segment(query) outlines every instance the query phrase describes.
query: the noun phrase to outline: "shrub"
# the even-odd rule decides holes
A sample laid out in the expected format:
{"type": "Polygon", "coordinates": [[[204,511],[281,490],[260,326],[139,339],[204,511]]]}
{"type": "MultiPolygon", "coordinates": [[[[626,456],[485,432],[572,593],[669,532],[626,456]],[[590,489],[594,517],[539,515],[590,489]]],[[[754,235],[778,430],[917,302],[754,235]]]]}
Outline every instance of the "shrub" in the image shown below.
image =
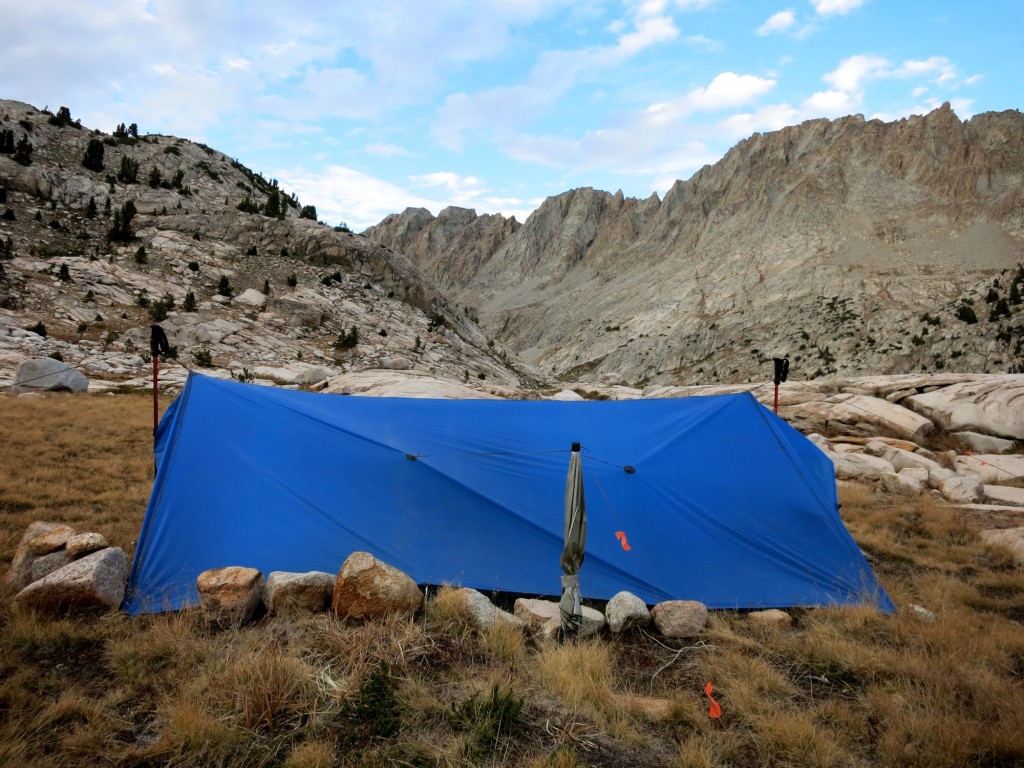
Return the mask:
{"type": "Polygon", "coordinates": [[[194,292],[188,291],[186,294],[183,305],[183,310],[186,312],[192,312],[196,311],[197,304],[194,292]]]}
{"type": "Polygon", "coordinates": [[[81,164],[88,169],[99,172],[104,169],[104,145],[102,141],[97,139],[90,139],[88,144],[81,164]]]}
{"type": "Polygon", "coordinates": [[[145,288],[143,288],[136,297],[135,303],[140,307],[144,308],[148,308],[151,302],[151,300],[145,288]]]}
{"type": "Polygon", "coordinates": [[[428,331],[433,332],[435,329],[446,326],[446,319],[441,314],[434,312],[431,316],[428,323],[428,331]]]}
{"type": "Polygon", "coordinates": [[[271,287],[269,283],[269,280],[265,279],[264,284],[261,292],[265,295],[270,295],[272,291],[271,287]]]}
{"type": "Polygon", "coordinates": [[[48,119],[48,124],[60,127],[68,127],[81,128],[80,121],[73,120],[69,109],[65,106],[60,106],[55,116],[51,115],[48,119]]]}
{"type": "Polygon", "coordinates": [[[1003,317],[1010,317],[1011,313],[1009,308],[1009,304],[1007,298],[999,298],[990,313],[989,320],[994,322],[1003,317]]]}
{"type": "Polygon", "coordinates": [[[10,129],[0,129],[0,154],[13,154],[15,150],[14,131],[10,129]]]}
{"type": "Polygon", "coordinates": [[[201,349],[194,350],[192,354],[195,364],[201,367],[212,367],[213,363],[211,354],[209,350],[205,348],[199,348],[201,349]]]}
{"type": "Polygon", "coordinates": [[[357,346],[359,338],[358,337],[358,330],[356,326],[353,326],[348,333],[340,334],[334,344],[335,348],[340,350],[351,349],[357,346]]]}
{"type": "Polygon", "coordinates": [[[144,246],[139,246],[134,255],[134,261],[138,264],[146,264],[148,261],[146,250],[144,246]]]}
{"type": "Polygon", "coordinates": [[[199,272],[199,265],[197,261],[189,261],[188,266],[189,270],[193,272],[199,272]]]}
{"type": "Polygon", "coordinates": [[[61,264],[58,272],[58,276],[59,280],[66,282],[71,280],[71,278],[68,265],[66,264],[61,264]]]}
{"type": "Polygon", "coordinates": [[[297,286],[297,273],[292,273],[286,278],[286,282],[288,286],[293,288],[297,286]]]}
{"type": "Polygon", "coordinates": [[[503,686],[499,683],[493,683],[489,696],[479,691],[458,705],[453,705],[449,717],[452,726],[457,730],[469,732],[476,747],[488,750],[496,745],[500,737],[512,735],[523,708],[525,699],[516,697],[512,690],[503,686]]]}
{"type": "Polygon", "coordinates": [[[151,188],[160,188],[162,181],[162,176],[158,167],[154,166],[151,170],[148,179],[148,183],[151,188]]]}
{"type": "Polygon", "coordinates": [[[315,206],[311,205],[307,205],[302,207],[299,218],[308,219],[315,221],[317,220],[317,212],[315,206]]]}
{"type": "Polygon", "coordinates": [[[400,703],[396,695],[397,681],[394,677],[390,665],[381,660],[371,672],[356,694],[346,702],[339,715],[339,719],[346,727],[347,733],[342,736],[342,740],[350,743],[358,743],[375,737],[384,738],[394,736],[401,729],[400,703]]]}
{"type": "Polygon", "coordinates": [[[95,294],[93,289],[88,289],[83,298],[83,302],[95,302],[95,294]]]}
{"type": "Polygon", "coordinates": [[[260,213],[260,207],[248,196],[237,205],[237,209],[245,213],[254,214],[260,213]]]}
{"type": "Polygon", "coordinates": [[[217,293],[222,296],[231,297],[233,294],[233,289],[230,283],[230,281],[227,275],[222,275],[219,280],[217,289],[217,293]]]}
{"type": "Polygon", "coordinates": [[[37,322],[35,325],[27,327],[25,330],[35,333],[43,338],[48,336],[47,330],[45,326],[42,322],[37,322]]]}
{"type": "Polygon", "coordinates": [[[964,302],[963,304],[959,305],[956,311],[957,318],[967,324],[975,324],[979,321],[973,308],[964,302]]]}
{"type": "Polygon", "coordinates": [[[59,350],[55,350],[49,354],[49,357],[60,362],[65,362],[63,357],[59,350]]]}

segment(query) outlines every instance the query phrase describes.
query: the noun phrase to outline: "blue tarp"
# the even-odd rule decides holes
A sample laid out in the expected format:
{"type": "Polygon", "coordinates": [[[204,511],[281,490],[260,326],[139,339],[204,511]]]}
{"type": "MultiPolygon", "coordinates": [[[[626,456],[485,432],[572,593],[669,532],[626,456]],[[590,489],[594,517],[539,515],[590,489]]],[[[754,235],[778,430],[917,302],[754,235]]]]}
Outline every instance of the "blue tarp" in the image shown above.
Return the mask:
{"type": "Polygon", "coordinates": [[[234,565],[269,571],[336,571],[351,552],[364,550],[411,575],[419,584],[456,584],[483,590],[557,596],[560,592],[564,491],[571,443],[581,442],[589,530],[580,578],[583,598],[606,599],[625,589],[651,604],[670,599],[695,599],[713,608],[752,608],[867,603],[892,611],[892,604],[839,518],[833,465],[818,448],[748,394],[678,399],[601,402],[442,400],[352,397],[289,391],[190,375],[184,390],[165,413],[156,436],[157,475],[137,545],[124,607],[131,613],[176,609],[197,603],[195,579],[203,570],[234,565]]]}

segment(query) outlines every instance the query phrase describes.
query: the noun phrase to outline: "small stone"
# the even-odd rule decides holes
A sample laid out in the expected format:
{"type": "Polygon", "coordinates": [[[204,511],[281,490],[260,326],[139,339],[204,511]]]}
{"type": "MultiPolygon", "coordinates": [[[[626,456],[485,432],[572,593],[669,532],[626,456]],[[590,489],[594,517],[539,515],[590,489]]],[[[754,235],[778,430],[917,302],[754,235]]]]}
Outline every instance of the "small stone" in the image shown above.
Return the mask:
{"type": "Polygon", "coordinates": [[[30,550],[34,556],[39,556],[46,555],[51,553],[66,546],[67,542],[75,533],[74,529],[65,525],[61,526],[41,534],[30,540],[29,544],[30,550]]]}
{"type": "Polygon", "coordinates": [[[332,600],[332,610],[338,617],[358,619],[377,618],[392,614],[412,617],[422,605],[423,596],[417,585],[407,574],[383,562],[366,552],[356,552],[349,556],[342,565],[335,583],[332,600]]]}
{"type": "Polygon", "coordinates": [[[650,612],[642,599],[627,591],[621,591],[612,597],[606,606],[605,613],[609,629],[613,633],[620,633],[632,627],[641,627],[650,625],[652,620],[650,612]]]}
{"type": "Polygon", "coordinates": [[[69,538],[66,544],[66,548],[68,559],[72,561],[110,546],[105,537],[98,533],[92,532],[81,532],[69,538]]]}
{"type": "Polygon", "coordinates": [[[880,484],[883,490],[891,494],[907,496],[913,496],[920,495],[924,490],[922,483],[914,477],[904,474],[909,470],[902,470],[898,473],[885,473],[880,476],[880,484]]]}
{"type": "Polygon", "coordinates": [[[911,604],[910,607],[915,616],[922,620],[929,623],[933,623],[937,620],[935,614],[927,609],[919,605],[911,604]]]}
{"type": "Polygon", "coordinates": [[[984,498],[984,481],[980,475],[971,473],[957,475],[942,482],[939,488],[945,498],[954,503],[980,503],[984,498]]]}
{"type": "Polygon", "coordinates": [[[122,602],[126,587],[128,572],[128,560],[122,549],[114,547],[98,551],[64,566],[26,587],[14,597],[15,602],[37,609],[57,613],[94,608],[117,609],[122,602]]]}
{"type": "Polygon", "coordinates": [[[35,521],[29,525],[22,537],[12,559],[11,565],[5,578],[7,584],[17,591],[22,590],[32,582],[32,565],[36,557],[31,550],[30,544],[33,539],[43,534],[62,527],[60,524],[41,521],[35,521]]]}
{"type": "Polygon", "coordinates": [[[24,388],[58,391],[67,390],[74,392],[84,392],[88,387],[88,379],[80,372],[65,363],[52,358],[42,358],[25,361],[18,367],[13,384],[13,391],[20,392],[24,388]]]}
{"type": "Polygon", "coordinates": [[[32,570],[31,581],[36,582],[64,566],[69,562],[69,557],[65,549],[61,549],[38,557],[32,562],[32,570]]]}
{"type": "Polygon", "coordinates": [[[336,577],[326,572],[313,571],[305,573],[295,573],[275,571],[268,576],[263,593],[263,602],[269,614],[276,615],[299,615],[326,611],[330,605],[336,577]]]}
{"type": "Polygon", "coordinates": [[[983,530],[979,532],[979,536],[986,544],[1006,547],[1013,554],[1014,560],[1018,565],[1024,565],[1024,527],[1015,527],[1015,528],[983,530]]]}
{"type": "Polygon", "coordinates": [[[498,623],[507,623],[520,627],[525,627],[525,621],[521,618],[498,608],[483,594],[476,590],[468,588],[461,588],[454,591],[453,596],[463,602],[471,625],[478,629],[483,629],[498,623]]]}
{"type": "Polygon", "coordinates": [[[790,629],[792,625],[792,617],[785,611],[778,609],[767,609],[769,610],[753,611],[747,614],[747,618],[750,622],[773,629],[780,630],[790,629]]]}
{"type": "Polygon", "coordinates": [[[253,620],[262,604],[263,590],[263,575],[258,569],[236,566],[203,571],[198,577],[196,582],[202,611],[208,623],[225,628],[244,626],[253,620]]]}
{"type": "MultiPolygon", "coordinates": [[[[559,603],[547,600],[520,598],[515,601],[514,610],[515,615],[525,621],[527,627],[550,639],[556,638],[561,628],[561,616],[559,603]]],[[[599,633],[605,624],[605,617],[601,612],[587,606],[582,606],[582,622],[579,632],[579,636],[587,636],[599,633]]]]}
{"type": "Polygon", "coordinates": [[[679,638],[695,636],[707,625],[709,614],[707,607],[698,601],[680,600],[664,601],[655,605],[651,612],[655,626],[662,635],[673,638],[679,638]]]}

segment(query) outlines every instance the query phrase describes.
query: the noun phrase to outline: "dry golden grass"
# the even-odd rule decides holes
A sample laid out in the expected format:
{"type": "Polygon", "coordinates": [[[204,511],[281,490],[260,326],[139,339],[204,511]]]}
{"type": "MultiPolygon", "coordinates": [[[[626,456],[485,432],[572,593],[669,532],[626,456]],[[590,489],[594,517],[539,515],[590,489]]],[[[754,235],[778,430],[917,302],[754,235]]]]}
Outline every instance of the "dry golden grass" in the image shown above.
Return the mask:
{"type": "MultiPolygon", "coordinates": [[[[794,609],[794,629],[777,632],[752,624],[740,612],[716,611],[701,638],[674,642],[639,632],[563,645],[544,644],[507,625],[475,630],[449,588],[438,591],[418,620],[349,625],[324,616],[288,621],[268,618],[241,631],[213,631],[192,612],[136,617],[117,615],[51,619],[12,607],[10,590],[0,586],[0,766],[281,766],[299,768],[350,766],[518,766],[570,768],[585,766],[823,766],[1024,766],[1024,574],[1003,550],[985,548],[963,517],[929,499],[891,499],[865,486],[843,484],[842,516],[899,608],[889,617],[868,608],[794,609]],[[496,705],[524,702],[510,732],[493,732],[496,705]],[[704,686],[709,680],[724,711],[720,721],[709,720],[704,686]],[[934,623],[915,615],[912,603],[935,612],[934,623]]],[[[39,518],[97,531],[131,552],[152,482],[150,401],[137,396],[65,396],[38,401],[0,397],[0,568],[5,568],[26,525],[39,518]]]]}

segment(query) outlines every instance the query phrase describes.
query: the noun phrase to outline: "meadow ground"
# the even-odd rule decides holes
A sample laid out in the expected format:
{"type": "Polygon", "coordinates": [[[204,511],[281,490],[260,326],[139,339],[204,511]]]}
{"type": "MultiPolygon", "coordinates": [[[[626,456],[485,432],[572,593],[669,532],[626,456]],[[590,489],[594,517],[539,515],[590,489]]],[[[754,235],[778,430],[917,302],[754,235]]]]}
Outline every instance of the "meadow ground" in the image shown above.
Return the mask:
{"type": "MultiPolygon", "coordinates": [[[[957,511],[927,499],[879,497],[869,486],[842,487],[843,518],[899,608],[891,617],[866,609],[794,609],[794,629],[778,632],[754,626],[741,612],[716,612],[701,637],[679,642],[638,631],[565,645],[544,644],[506,627],[476,632],[442,589],[418,619],[353,626],[322,616],[290,621],[266,619],[239,631],[212,631],[194,611],[132,618],[117,614],[47,619],[12,607],[10,589],[0,586],[0,766],[561,766],[1024,766],[1024,573],[1005,551],[987,549],[957,511]],[[724,715],[712,722],[703,688],[711,681],[724,715]],[[935,612],[933,623],[914,614],[912,603],[935,612]]],[[[143,396],[60,395],[41,400],[0,397],[0,569],[5,570],[25,526],[39,518],[98,532],[131,554],[152,481],[151,402],[143,396]]]]}

